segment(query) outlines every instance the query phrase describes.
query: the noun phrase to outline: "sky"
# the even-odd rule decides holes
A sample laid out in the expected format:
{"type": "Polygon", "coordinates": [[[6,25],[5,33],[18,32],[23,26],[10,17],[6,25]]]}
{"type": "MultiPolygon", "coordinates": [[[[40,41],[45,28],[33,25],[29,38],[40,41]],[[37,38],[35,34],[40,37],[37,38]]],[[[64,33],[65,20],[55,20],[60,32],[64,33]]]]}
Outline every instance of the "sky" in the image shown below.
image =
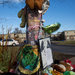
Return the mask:
{"type": "MultiPolygon", "coordinates": [[[[44,26],[50,25],[55,23],[59,22],[61,25],[60,29],[53,33],[56,34],[57,32],[61,32],[67,30],[75,30],[75,0],[50,0],[50,6],[46,13],[43,15],[43,19],[45,20],[44,26]]],[[[23,31],[24,32],[25,32],[25,28],[20,28],[21,18],[20,20],[17,16],[17,14],[25,5],[25,3],[19,2],[23,0],[11,0],[13,1],[9,0],[10,2],[11,3],[6,3],[3,5],[4,4],[0,4],[0,30],[0,34],[3,32],[2,28],[2,24],[4,28],[4,33],[7,33],[7,29],[12,28],[12,32],[11,30],[12,33],[16,27],[17,29],[17,27],[23,31]]],[[[0,3],[3,1],[3,0],[0,0],[0,3]]],[[[6,1],[8,0],[5,0],[6,1]]]]}

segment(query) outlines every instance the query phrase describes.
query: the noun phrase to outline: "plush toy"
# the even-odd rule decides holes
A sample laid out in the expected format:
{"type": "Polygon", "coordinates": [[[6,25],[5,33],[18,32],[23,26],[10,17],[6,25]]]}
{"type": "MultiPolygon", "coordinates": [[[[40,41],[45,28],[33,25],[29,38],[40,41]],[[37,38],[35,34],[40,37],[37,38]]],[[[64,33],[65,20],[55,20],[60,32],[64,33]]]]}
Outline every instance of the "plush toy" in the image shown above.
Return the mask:
{"type": "Polygon", "coordinates": [[[22,9],[21,9],[18,14],[18,17],[22,19],[22,21],[20,25],[21,28],[24,28],[27,21],[26,20],[26,7],[22,9]]]}
{"type": "Polygon", "coordinates": [[[26,4],[32,9],[42,10],[42,7],[44,0],[26,0],[26,4]]]}
{"type": "Polygon", "coordinates": [[[55,70],[53,72],[52,70],[52,75],[62,75],[64,74],[59,72],[55,70]]]}
{"type": "Polygon", "coordinates": [[[64,65],[66,67],[66,71],[70,71],[71,69],[71,65],[65,62],[62,62],[61,60],[60,64],[64,65]]]}
{"type": "Polygon", "coordinates": [[[71,68],[70,69],[74,71],[75,67],[75,65],[72,64],[71,60],[68,59],[63,62],[68,63],[66,64],[70,65],[71,68]]]}
{"type": "Polygon", "coordinates": [[[73,66],[71,65],[71,61],[68,60],[64,61],[55,60],[53,65],[53,69],[56,69],[56,71],[63,72],[68,71],[72,71],[73,70],[73,66]]]}
{"type": "Polygon", "coordinates": [[[55,69],[57,71],[62,72],[62,73],[66,71],[66,67],[64,65],[60,64],[55,64],[53,65],[53,69],[55,69]]]}

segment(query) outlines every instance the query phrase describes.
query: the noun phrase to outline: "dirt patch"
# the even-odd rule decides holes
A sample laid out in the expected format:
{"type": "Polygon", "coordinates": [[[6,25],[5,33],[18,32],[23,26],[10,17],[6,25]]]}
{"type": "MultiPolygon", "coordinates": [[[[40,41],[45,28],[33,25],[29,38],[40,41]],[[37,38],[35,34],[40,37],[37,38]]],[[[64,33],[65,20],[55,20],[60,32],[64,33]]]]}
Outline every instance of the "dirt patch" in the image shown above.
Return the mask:
{"type": "Polygon", "coordinates": [[[70,59],[73,65],[74,63],[75,65],[75,55],[71,55],[58,52],[53,52],[53,59],[56,60],[54,59],[59,60],[63,60],[70,59]]]}

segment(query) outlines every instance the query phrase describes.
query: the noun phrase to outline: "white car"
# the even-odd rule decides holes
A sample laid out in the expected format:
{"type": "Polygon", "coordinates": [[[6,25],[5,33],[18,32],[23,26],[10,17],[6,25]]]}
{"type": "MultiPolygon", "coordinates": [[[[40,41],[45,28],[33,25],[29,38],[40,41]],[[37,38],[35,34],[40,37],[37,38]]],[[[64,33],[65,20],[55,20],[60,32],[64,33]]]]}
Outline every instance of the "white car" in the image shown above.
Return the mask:
{"type": "Polygon", "coordinates": [[[14,45],[19,45],[19,42],[13,39],[3,39],[5,40],[1,40],[0,43],[2,45],[11,45],[16,46],[14,45]]]}

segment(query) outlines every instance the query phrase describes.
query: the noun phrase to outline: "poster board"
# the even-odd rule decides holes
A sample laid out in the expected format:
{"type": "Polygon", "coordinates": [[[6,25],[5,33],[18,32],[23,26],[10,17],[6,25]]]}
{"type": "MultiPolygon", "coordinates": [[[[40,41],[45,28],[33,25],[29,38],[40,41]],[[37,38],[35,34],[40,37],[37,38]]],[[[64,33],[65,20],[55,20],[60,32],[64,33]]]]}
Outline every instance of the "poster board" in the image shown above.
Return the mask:
{"type": "Polygon", "coordinates": [[[42,63],[42,67],[45,68],[53,63],[53,59],[52,54],[51,45],[50,38],[44,38],[46,39],[41,39],[39,40],[40,50],[42,63]]]}

